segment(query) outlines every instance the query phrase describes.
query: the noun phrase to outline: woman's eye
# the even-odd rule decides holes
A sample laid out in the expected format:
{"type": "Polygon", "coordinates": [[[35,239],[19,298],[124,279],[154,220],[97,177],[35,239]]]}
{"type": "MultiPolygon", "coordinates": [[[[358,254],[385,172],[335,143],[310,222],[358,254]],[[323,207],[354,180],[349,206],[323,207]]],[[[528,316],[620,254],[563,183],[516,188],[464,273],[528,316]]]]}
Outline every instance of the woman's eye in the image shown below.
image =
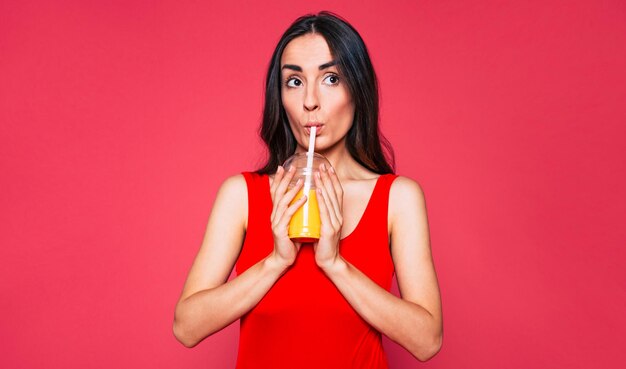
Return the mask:
{"type": "Polygon", "coordinates": [[[302,85],[302,83],[299,79],[293,78],[291,78],[286,81],[286,86],[289,87],[298,87],[302,85]]]}
{"type": "Polygon", "coordinates": [[[339,77],[336,75],[329,75],[323,80],[327,83],[331,85],[335,85],[339,83],[339,77]]]}

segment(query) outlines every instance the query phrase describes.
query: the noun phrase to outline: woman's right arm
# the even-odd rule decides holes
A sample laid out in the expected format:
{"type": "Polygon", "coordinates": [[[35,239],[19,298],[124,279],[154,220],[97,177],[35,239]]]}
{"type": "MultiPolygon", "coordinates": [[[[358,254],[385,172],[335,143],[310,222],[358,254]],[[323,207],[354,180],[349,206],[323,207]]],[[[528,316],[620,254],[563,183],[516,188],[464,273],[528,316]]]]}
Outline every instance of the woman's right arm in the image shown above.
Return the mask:
{"type": "MultiPolygon", "coordinates": [[[[180,298],[176,306],[173,330],[175,336],[185,347],[193,347],[205,338],[227,326],[252,309],[268,291],[289,266],[291,261],[284,258],[288,246],[278,241],[275,231],[275,251],[232,280],[227,282],[241,250],[245,234],[248,212],[247,186],[243,175],[237,175],[226,180],[219,190],[210,215],[204,239],[190,271],[180,298]]],[[[286,185],[278,190],[273,186],[272,195],[275,203],[272,216],[284,207],[277,222],[273,222],[273,228],[285,228],[292,214],[304,201],[300,200],[292,206],[286,207],[295,195],[296,189],[285,192],[289,174],[283,178],[277,174],[275,179],[286,185]],[[274,198],[276,191],[284,194],[274,198]]]]}

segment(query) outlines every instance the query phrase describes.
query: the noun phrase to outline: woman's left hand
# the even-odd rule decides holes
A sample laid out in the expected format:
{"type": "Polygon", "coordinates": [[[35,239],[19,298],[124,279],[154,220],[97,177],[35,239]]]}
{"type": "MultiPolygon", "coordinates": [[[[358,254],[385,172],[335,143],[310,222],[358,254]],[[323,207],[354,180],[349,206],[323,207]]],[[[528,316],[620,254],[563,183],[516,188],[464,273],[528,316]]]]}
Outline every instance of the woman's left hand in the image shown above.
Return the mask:
{"type": "Polygon", "coordinates": [[[318,175],[314,176],[315,185],[317,189],[316,193],[320,212],[321,224],[320,238],[318,242],[314,244],[315,257],[317,265],[322,269],[330,267],[340,258],[339,249],[339,245],[343,220],[342,210],[343,190],[338,178],[332,167],[328,168],[322,163],[319,169],[318,175]]]}

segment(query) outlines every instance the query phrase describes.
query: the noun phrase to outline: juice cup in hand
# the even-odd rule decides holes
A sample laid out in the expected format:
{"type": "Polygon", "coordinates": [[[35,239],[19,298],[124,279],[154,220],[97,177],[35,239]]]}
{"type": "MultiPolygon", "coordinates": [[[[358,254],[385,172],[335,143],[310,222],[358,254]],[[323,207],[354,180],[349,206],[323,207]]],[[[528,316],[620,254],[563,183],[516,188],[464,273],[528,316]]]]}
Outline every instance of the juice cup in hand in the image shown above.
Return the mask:
{"type": "MultiPolygon", "coordinates": [[[[320,238],[320,228],[321,228],[317,198],[315,189],[310,189],[307,198],[307,202],[299,209],[295,213],[290,221],[288,233],[290,238],[295,241],[302,242],[313,242],[320,238]]],[[[301,189],[296,196],[296,199],[301,198],[304,193],[301,189]]]]}
{"type": "Polygon", "coordinates": [[[328,160],[319,154],[313,153],[312,167],[307,168],[307,153],[300,153],[292,156],[286,160],[283,166],[287,171],[291,166],[295,166],[296,172],[289,186],[291,188],[294,186],[298,179],[302,179],[304,184],[303,187],[294,198],[292,203],[296,201],[304,195],[307,195],[307,200],[296,212],[290,220],[288,231],[288,235],[293,241],[306,243],[307,242],[314,242],[319,239],[321,226],[316,188],[313,177],[319,170],[319,166],[323,163],[328,167],[330,167],[328,160]]]}

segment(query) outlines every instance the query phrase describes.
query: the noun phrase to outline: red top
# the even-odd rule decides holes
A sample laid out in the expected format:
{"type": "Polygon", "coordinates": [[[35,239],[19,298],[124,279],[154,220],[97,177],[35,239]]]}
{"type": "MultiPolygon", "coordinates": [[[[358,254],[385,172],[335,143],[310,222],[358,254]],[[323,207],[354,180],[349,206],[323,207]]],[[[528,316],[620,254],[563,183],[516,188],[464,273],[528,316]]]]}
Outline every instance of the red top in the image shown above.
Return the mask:
{"type": "MultiPolygon", "coordinates": [[[[237,369],[279,369],[283,368],[316,369],[379,369],[388,368],[386,356],[383,350],[380,334],[359,316],[331,281],[316,264],[313,249],[310,245],[303,245],[294,264],[272,287],[256,306],[241,318],[237,369]]],[[[387,174],[379,177],[366,209],[355,230],[340,242],[340,255],[383,288],[390,291],[394,269],[390,251],[387,224],[388,197],[391,184],[397,175],[387,174]]],[[[273,239],[270,220],[272,205],[268,176],[243,172],[248,188],[248,226],[242,250],[236,265],[236,272],[240,274],[270,254],[273,249],[273,239]]]]}

